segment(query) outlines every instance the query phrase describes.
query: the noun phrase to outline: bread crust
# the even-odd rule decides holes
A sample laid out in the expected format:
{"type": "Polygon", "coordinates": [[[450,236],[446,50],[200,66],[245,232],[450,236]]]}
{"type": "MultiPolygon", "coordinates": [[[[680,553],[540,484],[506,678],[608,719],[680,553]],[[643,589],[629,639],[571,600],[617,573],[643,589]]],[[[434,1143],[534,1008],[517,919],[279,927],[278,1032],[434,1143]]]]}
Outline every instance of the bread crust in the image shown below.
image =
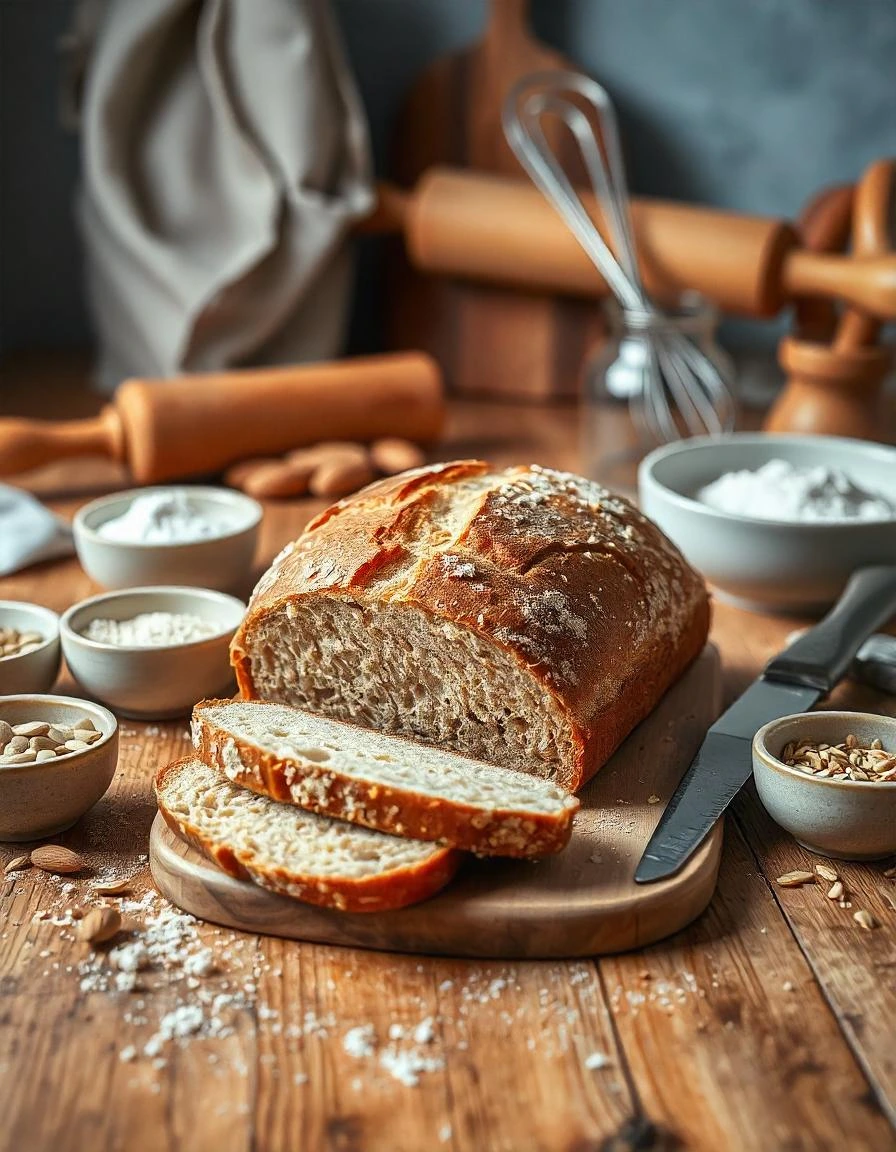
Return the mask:
{"type": "MultiPolygon", "coordinates": [[[[455,801],[448,801],[407,788],[396,788],[347,775],[330,766],[296,758],[283,759],[218,727],[203,714],[204,706],[226,706],[227,701],[200,701],[193,711],[193,742],[200,758],[235,783],[261,795],[318,813],[398,836],[442,843],[480,855],[532,858],[560,852],[570,840],[577,801],[555,814],[524,812],[509,808],[489,810],[455,801]]],[[[406,745],[409,762],[414,756],[414,743],[392,736],[397,748],[406,745]]],[[[351,738],[352,727],[345,724],[347,741],[351,738]]]]}
{"type": "Polygon", "coordinates": [[[247,615],[230,648],[241,696],[258,699],[252,664],[253,638],[266,616],[287,611],[299,612],[304,596],[340,597],[375,607],[382,597],[384,577],[395,577],[387,590],[390,605],[407,605],[468,630],[507,653],[566,719],[573,752],[555,768],[557,783],[575,792],[592,776],[702,650],[709,630],[709,599],[703,581],[660,530],[627,501],[582,478],[533,466],[494,472],[483,461],[469,460],[428,466],[375,483],[321,513],[274,562],[254,592],[247,615]]]}
{"type": "Polygon", "coordinates": [[[238,853],[227,843],[212,839],[194,824],[183,820],[167,806],[163,797],[167,777],[187,768],[193,758],[187,757],[162,767],[155,777],[154,788],[159,810],[168,827],[180,838],[188,842],[228,874],[238,879],[249,880],[271,891],[311,904],[344,912],[365,913],[395,910],[428,899],[445,886],[455,875],[464,856],[451,848],[434,849],[432,855],[417,865],[403,867],[377,875],[358,878],[344,877],[316,877],[311,874],[293,874],[280,867],[271,867],[249,852],[238,853]]]}

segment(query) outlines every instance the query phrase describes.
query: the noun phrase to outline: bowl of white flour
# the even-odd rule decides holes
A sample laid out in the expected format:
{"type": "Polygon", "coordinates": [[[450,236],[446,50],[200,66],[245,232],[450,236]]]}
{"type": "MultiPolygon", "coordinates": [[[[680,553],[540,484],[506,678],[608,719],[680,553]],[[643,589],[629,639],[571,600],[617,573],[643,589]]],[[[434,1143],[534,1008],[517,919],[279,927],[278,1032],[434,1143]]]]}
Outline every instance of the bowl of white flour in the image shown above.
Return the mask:
{"type": "Polygon", "coordinates": [[[233,675],[229,660],[229,644],[247,609],[244,603],[234,597],[214,590],[172,586],[133,588],[94,596],[73,606],[60,618],[60,636],[66,663],[81,687],[90,695],[122,715],[145,719],[160,719],[187,714],[198,699],[226,694],[233,691],[233,675]]]}
{"type": "Polygon", "coordinates": [[[819,613],[836,599],[854,569],[875,563],[896,564],[896,448],[838,437],[769,435],[759,433],[690,439],[660,448],[645,458],[639,470],[640,508],[664,530],[723,599],[760,610],[819,613]]]}
{"type": "Polygon", "coordinates": [[[73,521],[74,541],[80,562],[88,574],[100,585],[112,589],[149,585],[172,584],[205,587],[226,591],[242,591],[249,578],[263,509],[255,500],[231,489],[206,486],[173,485],[124,491],[92,501],[79,510],[73,521]]]}

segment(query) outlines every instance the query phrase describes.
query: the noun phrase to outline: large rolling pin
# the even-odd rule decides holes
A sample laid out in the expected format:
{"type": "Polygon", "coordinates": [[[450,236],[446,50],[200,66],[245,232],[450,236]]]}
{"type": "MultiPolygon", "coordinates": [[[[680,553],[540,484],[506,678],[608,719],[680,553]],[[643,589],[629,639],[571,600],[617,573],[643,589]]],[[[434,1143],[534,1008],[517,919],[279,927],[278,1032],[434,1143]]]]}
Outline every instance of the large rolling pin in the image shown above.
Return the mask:
{"type": "Polygon", "coordinates": [[[424,354],[410,352],[307,365],[220,372],[157,380],[133,379],[123,382],[97,418],[63,422],[50,422],[15,419],[0,420],[0,474],[13,474],[68,456],[103,455],[127,464],[135,480],[142,484],[215,472],[245,457],[282,453],[298,446],[331,439],[369,440],[392,435],[426,443],[438,437],[442,426],[444,409],[440,372],[434,361],[424,354]]]}
{"type": "MultiPolygon", "coordinates": [[[[760,317],[772,316],[793,299],[807,296],[840,299],[880,318],[896,318],[896,255],[857,258],[802,249],[795,228],[783,221],[670,202],[635,199],[632,204],[632,218],[642,272],[648,293],[661,300],[673,300],[689,289],[697,291],[726,311],[760,317]]],[[[402,231],[411,261],[423,271],[555,293],[590,296],[606,295],[606,285],[559,215],[529,182],[484,174],[437,168],[429,170],[409,194],[383,184],[377,209],[364,228],[374,231],[402,231]]],[[[600,210],[592,197],[583,197],[598,227],[602,228],[600,210]]]]}

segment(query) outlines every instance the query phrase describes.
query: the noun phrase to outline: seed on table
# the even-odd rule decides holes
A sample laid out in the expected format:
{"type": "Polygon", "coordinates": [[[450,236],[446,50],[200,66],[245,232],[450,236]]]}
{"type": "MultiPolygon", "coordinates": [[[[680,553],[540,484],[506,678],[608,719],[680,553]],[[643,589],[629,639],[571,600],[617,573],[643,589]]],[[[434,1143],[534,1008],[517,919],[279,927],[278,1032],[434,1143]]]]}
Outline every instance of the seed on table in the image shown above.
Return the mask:
{"type": "Polygon", "coordinates": [[[35,721],[20,724],[13,726],[13,733],[18,736],[24,736],[29,738],[34,737],[44,736],[49,732],[50,724],[35,721]]]}
{"type": "Polygon", "coordinates": [[[776,882],[779,886],[786,887],[794,887],[803,885],[807,883],[814,882],[814,875],[810,872],[800,870],[796,870],[784,874],[778,877],[776,882]]]}
{"type": "Polygon", "coordinates": [[[896,865],[886,868],[883,872],[883,876],[886,878],[896,878],[896,865]]]}
{"type": "Polygon", "coordinates": [[[870,931],[877,927],[877,923],[873,916],[868,911],[861,909],[853,914],[853,919],[865,930],[870,931]]]}
{"type": "Polygon", "coordinates": [[[827,898],[833,901],[839,901],[844,897],[845,889],[843,883],[839,879],[833,883],[827,893],[827,898]]]}
{"type": "Polygon", "coordinates": [[[10,860],[4,867],[4,874],[8,875],[13,872],[23,870],[31,866],[30,858],[26,855],[20,855],[10,860]]]}
{"type": "Polygon", "coordinates": [[[827,864],[821,863],[815,865],[815,871],[819,877],[832,883],[839,879],[839,875],[833,867],[827,864]]]}

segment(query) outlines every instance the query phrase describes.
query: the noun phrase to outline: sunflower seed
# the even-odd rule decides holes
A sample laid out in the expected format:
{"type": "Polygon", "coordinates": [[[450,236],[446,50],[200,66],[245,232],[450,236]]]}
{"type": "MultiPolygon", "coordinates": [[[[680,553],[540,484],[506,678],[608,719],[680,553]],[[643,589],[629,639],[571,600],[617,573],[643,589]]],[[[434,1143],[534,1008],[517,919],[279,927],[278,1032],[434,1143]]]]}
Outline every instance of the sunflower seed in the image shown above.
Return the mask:
{"type": "Polygon", "coordinates": [[[845,890],[842,881],[838,880],[833,883],[827,893],[828,898],[833,901],[839,901],[844,895],[845,890]]]}
{"type": "Polygon", "coordinates": [[[831,883],[835,882],[839,879],[839,875],[834,868],[827,864],[820,863],[815,865],[815,871],[819,877],[831,883]]]}
{"type": "Polygon", "coordinates": [[[870,931],[877,927],[877,923],[873,916],[865,909],[860,909],[853,914],[853,919],[865,930],[870,931]]]}
{"type": "Polygon", "coordinates": [[[796,870],[784,874],[778,877],[776,882],[779,886],[786,887],[794,887],[803,885],[814,881],[814,875],[810,872],[800,870],[796,870]]]}

